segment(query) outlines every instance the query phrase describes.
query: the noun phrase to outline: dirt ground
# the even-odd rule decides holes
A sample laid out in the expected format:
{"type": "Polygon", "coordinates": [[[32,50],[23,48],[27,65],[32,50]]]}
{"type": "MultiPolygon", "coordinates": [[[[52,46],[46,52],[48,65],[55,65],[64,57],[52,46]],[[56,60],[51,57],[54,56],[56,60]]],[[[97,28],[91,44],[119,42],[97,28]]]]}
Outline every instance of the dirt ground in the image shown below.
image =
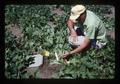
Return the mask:
{"type": "Polygon", "coordinates": [[[43,66],[40,67],[41,78],[43,78],[47,79],[52,78],[57,75],[57,71],[58,73],[59,71],[62,66],[63,65],[57,64],[49,64],[49,60],[47,58],[43,60],[45,61],[44,62],[43,66]]]}
{"type": "MultiPolygon", "coordinates": [[[[39,71],[40,75],[39,77],[45,79],[43,78],[47,79],[51,78],[56,75],[57,71],[58,73],[59,71],[62,66],[62,65],[57,64],[53,64],[51,65],[50,66],[49,61],[46,57],[44,60],[44,64],[38,68],[38,73],[39,71]]],[[[15,25],[9,25],[7,26],[9,31],[18,38],[21,38],[23,35],[22,31],[20,30],[19,26],[15,25]]],[[[107,35],[110,36],[114,41],[115,39],[115,31],[107,31],[107,35]]],[[[60,15],[64,13],[64,12],[59,9],[52,9],[51,12],[54,13],[55,13],[60,15]]],[[[115,18],[114,16],[114,12],[115,13],[113,8],[111,8],[112,12],[112,14],[108,15],[109,14],[105,14],[106,17],[115,18]]],[[[53,28],[55,26],[55,24],[54,26],[52,22],[49,22],[50,25],[53,25],[53,28]]]]}

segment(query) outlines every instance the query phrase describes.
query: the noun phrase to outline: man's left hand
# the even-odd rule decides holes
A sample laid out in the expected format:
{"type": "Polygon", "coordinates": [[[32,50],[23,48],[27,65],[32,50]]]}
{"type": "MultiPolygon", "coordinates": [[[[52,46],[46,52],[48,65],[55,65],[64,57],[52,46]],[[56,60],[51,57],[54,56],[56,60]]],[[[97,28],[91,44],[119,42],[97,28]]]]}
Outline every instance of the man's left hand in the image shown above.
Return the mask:
{"type": "Polygon", "coordinates": [[[63,57],[61,58],[66,59],[70,56],[70,52],[65,52],[67,53],[63,54],[63,57]]]}

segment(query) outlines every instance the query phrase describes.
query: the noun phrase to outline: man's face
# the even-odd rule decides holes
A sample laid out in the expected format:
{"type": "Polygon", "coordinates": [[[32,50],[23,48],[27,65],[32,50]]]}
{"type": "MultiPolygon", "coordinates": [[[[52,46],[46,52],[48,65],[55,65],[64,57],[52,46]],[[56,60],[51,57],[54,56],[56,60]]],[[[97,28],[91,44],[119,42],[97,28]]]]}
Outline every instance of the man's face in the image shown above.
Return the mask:
{"type": "Polygon", "coordinates": [[[76,21],[81,23],[81,14],[76,20],[76,21]]]}
{"type": "Polygon", "coordinates": [[[85,19],[86,15],[85,17],[85,13],[83,13],[75,20],[81,23],[83,23],[85,19]]]}

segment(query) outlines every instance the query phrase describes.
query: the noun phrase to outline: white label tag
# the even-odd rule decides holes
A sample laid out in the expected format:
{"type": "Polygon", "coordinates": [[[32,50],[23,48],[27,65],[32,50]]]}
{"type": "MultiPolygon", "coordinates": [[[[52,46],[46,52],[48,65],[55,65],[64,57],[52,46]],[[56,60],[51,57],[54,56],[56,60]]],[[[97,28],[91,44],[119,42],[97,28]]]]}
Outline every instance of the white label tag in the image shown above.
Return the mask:
{"type": "Polygon", "coordinates": [[[43,64],[43,56],[40,54],[36,54],[38,55],[33,55],[30,57],[34,57],[34,62],[33,60],[34,63],[28,66],[30,67],[28,68],[33,67],[37,67],[43,64]]]}

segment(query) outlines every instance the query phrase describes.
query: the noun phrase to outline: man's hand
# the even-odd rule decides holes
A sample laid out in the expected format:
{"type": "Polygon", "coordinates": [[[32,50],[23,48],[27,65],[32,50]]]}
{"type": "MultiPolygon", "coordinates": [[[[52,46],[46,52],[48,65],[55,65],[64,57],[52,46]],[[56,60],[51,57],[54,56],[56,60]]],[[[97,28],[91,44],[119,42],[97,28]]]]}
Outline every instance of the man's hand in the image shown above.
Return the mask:
{"type": "Polygon", "coordinates": [[[62,57],[63,59],[67,59],[70,55],[70,52],[67,52],[63,54],[62,57]]]}

